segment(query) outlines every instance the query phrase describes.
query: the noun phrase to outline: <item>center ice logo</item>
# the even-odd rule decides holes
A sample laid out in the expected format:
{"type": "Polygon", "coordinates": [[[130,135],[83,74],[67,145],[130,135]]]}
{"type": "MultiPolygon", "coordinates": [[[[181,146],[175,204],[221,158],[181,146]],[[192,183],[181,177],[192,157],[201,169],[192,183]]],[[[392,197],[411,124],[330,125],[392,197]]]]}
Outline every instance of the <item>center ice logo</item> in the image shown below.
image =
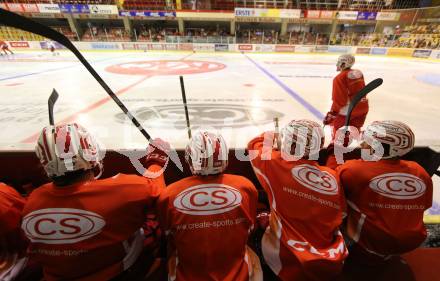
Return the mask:
{"type": "Polygon", "coordinates": [[[333,175],[325,171],[322,171],[315,167],[307,164],[295,166],[291,171],[292,175],[296,181],[305,187],[312,190],[323,194],[330,195],[336,195],[338,191],[338,185],[336,180],[333,175]]]}
{"type": "MultiPolygon", "coordinates": [[[[192,103],[189,109],[190,124],[195,127],[208,125],[217,128],[222,128],[226,126],[237,128],[258,124],[262,125],[273,122],[273,118],[277,116],[281,118],[284,114],[267,107],[259,107],[249,106],[242,104],[238,105],[234,104],[218,104],[215,100],[214,103],[192,103]]],[[[160,105],[140,108],[134,111],[134,115],[141,121],[151,127],[166,128],[174,128],[179,129],[186,128],[185,112],[181,103],[177,104],[160,105]]],[[[116,118],[120,123],[128,122],[129,120],[124,113],[117,113],[116,118]]]]}
{"type": "Polygon", "coordinates": [[[137,61],[119,64],[107,67],[105,71],[118,74],[135,75],[177,75],[194,74],[218,71],[223,69],[227,66],[221,63],[205,61],[187,60],[162,60],[158,61],[137,61]]]}
{"type": "Polygon", "coordinates": [[[236,208],[242,203],[242,195],[238,190],[230,186],[221,184],[203,184],[189,188],[178,194],[173,203],[175,208],[180,212],[191,215],[211,215],[224,213],[236,208]]]}
{"type": "Polygon", "coordinates": [[[396,199],[412,199],[417,198],[421,196],[425,193],[426,187],[425,183],[419,178],[415,176],[410,174],[400,173],[388,173],[386,174],[380,175],[374,178],[370,181],[369,186],[372,190],[378,193],[383,196],[396,199]]]}
{"type": "Polygon", "coordinates": [[[38,242],[46,244],[70,244],[85,240],[99,234],[106,223],[103,217],[95,213],[79,209],[63,208],[47,208],[30,213],[24,217],[22,224],[22,228],[29,239],[33,242],[38,242]]]}

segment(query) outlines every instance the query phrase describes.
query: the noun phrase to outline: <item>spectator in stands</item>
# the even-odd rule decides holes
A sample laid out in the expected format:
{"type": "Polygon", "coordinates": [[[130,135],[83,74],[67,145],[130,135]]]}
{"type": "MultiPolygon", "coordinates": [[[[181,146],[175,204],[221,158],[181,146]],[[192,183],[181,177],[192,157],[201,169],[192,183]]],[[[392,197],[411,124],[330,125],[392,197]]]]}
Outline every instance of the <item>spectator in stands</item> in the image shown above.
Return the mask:
{"type": "MultiPolygon", "coordinates": [[[[161,191],[165,186],[163,176],[152,179],[135,175],[120,174],[107,179],[97,180],[103,170],[102,152],[98,143],[87,130],[77,124],[65,124],[54,127],[50,125],[42,130],[36,148],[36,154],[52,182],[39,187],[31,193],[24,209],[22,228],[30,241],[30,256],[43,265],[45,278],[49,280],[109,280],[116,277],[120,280],[141,280],[149,269],[149,265],[146,261],[151,253],[143,252],[144,237],[141,228],[144,222],[146,210],[152,210],[161,191]]],[[[167,162],[168,144],[158,139],[150,143],[145,163],[149,172],[159,171],[167,162]]]]}
{"type": "Polygon", "coordinates": [[[245,281],[262,281],[262,272],[258,256],[246,245],[249,234],[253,229],[256,222],[257,191],[252,182],[241,176],[224,173],[228,163],[228,148],[223,138],[219,135],[207,132],[198,132],[191,139],[186,149],[185,158],[193,175],[178,181],[170,185],[162,192],[158,204],[161,225],[168,238],[168,269],[169,280],[184,281],[200,280],[245,281]]]}
{"type": "Polygon", "coordinates": [[[283,281],[300,280],[332,280],[341,272],[344,260],[348,253],[346,249],[342,235],[339,231],[345,209],[345,199],[335,172],[331,169],[320,165],[316,160],[324,143],[324,133],[321,125],[313,121],[305,120],[293,120],[283,128],[280,136],[271,132],[267,132],[251,140],[248,145],[248,151],[252,166],[259,181],[269,198],[271,212],[269,225],[262,239],[262,250],[266,262],[275,274],[283,281]],[[277,149],[273,149],[275,139],[277,149]]]}
{"type": "Polygon", "coordinates": [[[348,204],[346,234],[351,241],[349,248],[350,254],[349,259],[356,268],[369,270],[365,265],[380,266],[390,261],[393,256],[397,256],[417,248],[425,239],[427,235],[423,220],[424,211],[432,206],[433,187],[432,180],[425,170],[415,162],[402,160],[402,157],[413,149],[415,140],[413,131],[405,124],[395,121],[376,121],[369,125],[363,134],[361,147],[371,155],[376,154],[376,158],[372,158],[368,161],[360,160],[350,160],[336,169],[345,192],[348,204]]]}

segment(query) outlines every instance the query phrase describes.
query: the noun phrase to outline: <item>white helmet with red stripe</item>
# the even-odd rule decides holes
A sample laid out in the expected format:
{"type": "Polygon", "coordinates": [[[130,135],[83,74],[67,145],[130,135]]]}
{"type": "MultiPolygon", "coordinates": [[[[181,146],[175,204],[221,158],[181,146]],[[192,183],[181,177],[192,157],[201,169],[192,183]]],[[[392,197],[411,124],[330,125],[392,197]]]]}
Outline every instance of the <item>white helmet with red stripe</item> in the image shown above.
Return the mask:
{"type": "Polygon", "coordinates": [[[354,65],[355,61],[355,57],[353,55],[349,54],[344,54],[340,56],[339,55],[337,63],[337,67],[342,70],[349,68],[350,68],[354,65]]]}
{"type": "Polygon", "coordinates": [[[185,159],[188,164],[193,175],[209,175],[220,174],[227,168],[228,162],[228,149],[225,141],[221,135],[208,132],[197,132],[191,139],[186,148],[185,155],[185,159]]]}
{"type": "Polygon", "coordinates": [[[36,147],[36,154],[44,168],[48,176],[52,178],[66,175],[66,173],[81,170],[89,170],[98,167],[100,171],[98,176],[102,173],[103,167],[102,159],[104,155],[98,143],[86,129],[78,124],[74,123],[55,126],[48,126],[43,129],[39,137],[36,147]]]}
{"type": "Polygon", "coordinates": [[[403,123],[398,121],[386,120],[388,121],[375,121],[369,125],[367,127],[363,133],[363,139],[373,138],[381,143],[389,146],[389,151],[388,155],[381,156],[384,159],[403,156],[412,150],[414,146],[415,140],[415,136],[413,132],[410,127],[403,123]]]}
{"type": "Polygon", "coordinates": [[[304,151],[303,158],[312,154],[317,155],[322,147],[324,143],[325,136],[321,125],[314,121],[308,120],[291,120],[281,131],[281,150],[283,154],[287,156],[294,155],[298,146],[300,152],[304,151]]]}

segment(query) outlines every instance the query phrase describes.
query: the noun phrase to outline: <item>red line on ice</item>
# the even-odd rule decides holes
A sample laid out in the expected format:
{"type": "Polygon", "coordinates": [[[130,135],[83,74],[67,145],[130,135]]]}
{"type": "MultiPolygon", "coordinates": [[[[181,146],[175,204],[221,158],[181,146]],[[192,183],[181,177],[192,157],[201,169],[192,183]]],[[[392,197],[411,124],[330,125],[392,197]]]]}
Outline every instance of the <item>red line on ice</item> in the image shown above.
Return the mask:
{"type": "MultiPolygon", "coordinates": [[[[109,95],[108,97],[102,99],[79,111],[65,118],[59,122],[56,123],[66,123],[74,121],[81,114],[83,114],[91,111],[99,107],[107,102],[112,99],[109,95]]],[[[126,92],[136,86],[140,84],[149,78],[154,76],[155,75],[150,75],[148,76],[144,76],[143,78],[132,84],[127,86],[124,88],[120,90],[115,93],[116,95],[120,95],[126,92]]],[[[20,143],[35,143],[37,140],[40,133],[41,132],[38,132],[20,141],[20,143]]],[[[184,60],[193,54],[193,53],[187,55],[180,59],[180,60],[184,60]]]]}

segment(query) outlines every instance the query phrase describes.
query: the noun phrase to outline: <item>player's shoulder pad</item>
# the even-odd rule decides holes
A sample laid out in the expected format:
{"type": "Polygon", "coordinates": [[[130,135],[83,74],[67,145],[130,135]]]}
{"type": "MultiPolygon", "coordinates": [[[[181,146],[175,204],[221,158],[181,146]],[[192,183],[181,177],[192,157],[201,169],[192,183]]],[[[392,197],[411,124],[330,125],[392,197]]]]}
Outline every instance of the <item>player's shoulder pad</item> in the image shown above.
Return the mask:
{"type": "Polygon", "coordinates": [[[120,173],[112,177],[101,180],[104,183],[114,184],[129,185],[134,185],[139,184],[144,185],[147,183],[151,182],[151,179],[139,175],[131,174],[126,174],[120,173]]]}
{"type": "Polygon", "coordinates": [[[347,74],[347,78],[350,79],[354,80],[359,79],[363,77],[363,73],[359,70],[355,69],[350,69],[352,70],[349,70],[347,74]]]}

